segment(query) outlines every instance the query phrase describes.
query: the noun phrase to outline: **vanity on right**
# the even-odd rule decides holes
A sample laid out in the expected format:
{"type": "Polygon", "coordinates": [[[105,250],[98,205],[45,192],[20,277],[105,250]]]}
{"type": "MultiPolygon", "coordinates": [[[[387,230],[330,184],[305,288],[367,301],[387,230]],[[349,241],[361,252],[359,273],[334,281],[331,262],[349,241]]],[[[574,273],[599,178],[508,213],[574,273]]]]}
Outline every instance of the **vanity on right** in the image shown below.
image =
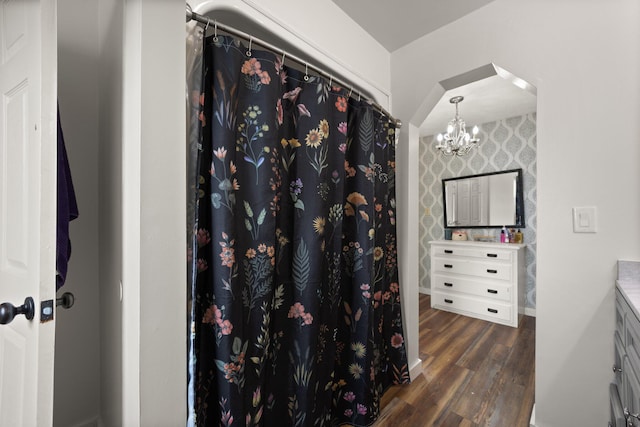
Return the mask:
{"type": "Polygon", "coordinates": [[[614,427],[640,426],[640,262],[618,260],[618,275],[615,288],[615,315],[613,381],[609,386],[610,398],[610,417],[609,426],[614,427]]]}

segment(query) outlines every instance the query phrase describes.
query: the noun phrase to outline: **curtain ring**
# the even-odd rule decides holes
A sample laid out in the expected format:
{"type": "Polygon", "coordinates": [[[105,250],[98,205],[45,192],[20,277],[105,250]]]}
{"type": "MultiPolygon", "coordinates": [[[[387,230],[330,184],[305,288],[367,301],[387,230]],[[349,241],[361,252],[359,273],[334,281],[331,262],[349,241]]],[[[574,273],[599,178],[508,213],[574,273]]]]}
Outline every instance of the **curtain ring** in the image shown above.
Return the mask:
{"type": "Polygon", "coordinates": [[[361,99],[361,95],[358,91],[358,100],[360,103],[361,99]]]}
{"type": "MultiPolygon", "coordinates": [[[[215,42],[218,42],[217,25],[217,20],[214,20],[214,36],[212,40],[215,42]]],[[[208,19],[207,25],[209,25],[209,21],[210,22],[208,19]]]]}
{"type": "Polygon", "coordinates": [[[210,20],[208,17],[207,20],[204,30],[204,31],[206,35],[206,31],[207,31],[210,24],[210,20]]]}
{"type": "Polygon", "coordinates": [[[248,50],[246,52],[246,56],[251,57],[252,55],[252,46],[253,36],[251,36],[249,42],[248,50]]]}
{"type": "Polygon", "coordinates": [[[281,61],[280,70],[282,70],[284,66],[286,53],[285,51],[282,51],[282,57],[281,61]]]}
{"type": "Polygon", "coordinates": [[[329,85],[330,89],[332,87],[332,83],[333,77],[334,76],[330,75],[329,85]]]}
{"type": "Polygon", "coordinates": [[[309,80],[308,71],[308,63],[305,62],[305,72],[304,81],[308,81],[309,80]]]}
{"type": "Polygon", "coordinates": [[[351,87],[348,95],[349,99],[351,96],[353,91],[353,87],[351,87]]]}

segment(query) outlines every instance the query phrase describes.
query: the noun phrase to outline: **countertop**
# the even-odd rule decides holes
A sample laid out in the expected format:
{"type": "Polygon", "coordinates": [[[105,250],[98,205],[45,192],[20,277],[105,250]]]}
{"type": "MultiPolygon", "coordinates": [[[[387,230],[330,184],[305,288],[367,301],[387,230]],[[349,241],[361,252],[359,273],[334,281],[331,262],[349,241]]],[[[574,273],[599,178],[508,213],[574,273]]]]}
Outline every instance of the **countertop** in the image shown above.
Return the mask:
{"type": "Polygon", "coordinates": [[[640,262],[634,261],[628,261],[618,260],[618,277],[616,281],[616,286],[634,311],[636,316],[640,319],[640,262]]]}
{"type": "MultiPolygon", "coordinates": [[[[526,244],[511,243],[489,242],[478,241],[470,240],[463,241],[447,240],[436,240],[427,242],[430,244],[445,244],[458,245],[475,246],[479,247],[483,246],[488,247],[518,248],[522,248],[526,247],[526,244]]],[[[640,278],[640,274],[638,277],[640,278]]]]}

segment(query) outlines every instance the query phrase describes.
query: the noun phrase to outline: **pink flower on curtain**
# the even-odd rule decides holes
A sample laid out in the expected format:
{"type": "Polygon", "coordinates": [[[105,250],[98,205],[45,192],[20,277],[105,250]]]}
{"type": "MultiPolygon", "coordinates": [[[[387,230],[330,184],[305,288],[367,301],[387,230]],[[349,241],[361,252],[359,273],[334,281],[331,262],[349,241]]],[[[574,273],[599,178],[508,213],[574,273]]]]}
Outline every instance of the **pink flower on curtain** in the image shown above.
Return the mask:
{"type": "Polygon", "coordinates": [[[391,338],[391,346],[395,348],[401,348],[404,342],[404,339],[402,335],[398,333],[395,333],[391,338]]]}

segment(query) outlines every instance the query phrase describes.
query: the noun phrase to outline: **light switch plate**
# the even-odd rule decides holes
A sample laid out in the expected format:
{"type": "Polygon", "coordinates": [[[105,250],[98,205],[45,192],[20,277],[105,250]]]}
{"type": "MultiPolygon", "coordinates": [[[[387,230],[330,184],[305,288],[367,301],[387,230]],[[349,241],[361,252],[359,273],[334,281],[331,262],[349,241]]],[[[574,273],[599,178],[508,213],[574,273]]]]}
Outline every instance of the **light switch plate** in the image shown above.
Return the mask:
{"type": "Polygon", "coordinates": [[[591,206],[587,207],[573,207],[573,231],[576,233],[595,233],[597,230],[597,210],[595,206],[591,206]]]}

